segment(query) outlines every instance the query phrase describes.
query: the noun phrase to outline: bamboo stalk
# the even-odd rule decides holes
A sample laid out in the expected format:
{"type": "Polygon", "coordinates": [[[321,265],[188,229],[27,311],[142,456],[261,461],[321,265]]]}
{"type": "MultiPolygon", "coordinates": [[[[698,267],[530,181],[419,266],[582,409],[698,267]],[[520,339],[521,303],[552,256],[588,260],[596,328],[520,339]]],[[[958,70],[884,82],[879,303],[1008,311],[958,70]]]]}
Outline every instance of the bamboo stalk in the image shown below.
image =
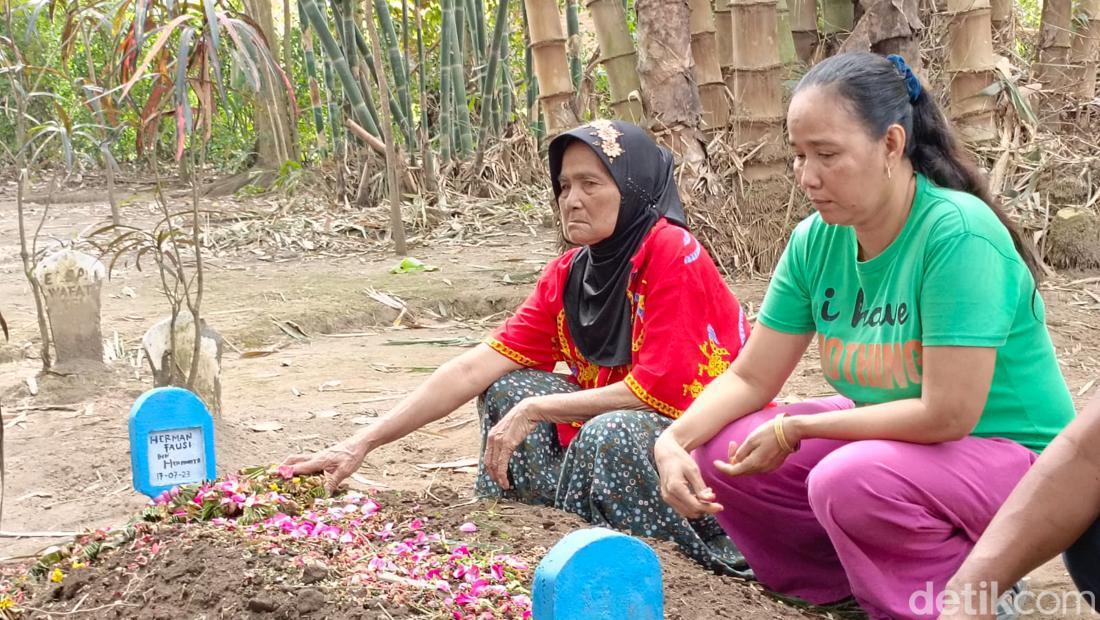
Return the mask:
{"type": "Polygon", "coordinates": [[[302,3],[297,3],[300,26],[300,35],[309,90],[313,121],[319,149],[323,155],[327,152],[323,107],[317,75],[317,69],[316,56],[313,45],[313,33],[308,20],[305,16],[302,3]]]}
{"type": "Polygon", "coordinates": [[[781,85],[782,69],[777,42],[778,31],[775,0],[732,0],[730,4],[735,32],[730,77],[728,84],[733,99],[731,121],[734,126],[739,144],[761,141],[764,145],[745,166],[744,177],[751,181],[772,177],[785,172],[785,156],[780,139],[784,115],[781,85]]]}
{"type": "MultiPolygon", "coordinates": [[[[386,0],[375,0],[374,9],[382,28],[381,33],[388,49],[390,68],[394,75],[394,80],[397,91],[398,107],[402,110],[401,118],[397,119],[410,149],[415,149],[416,142],[411,123],[411,101],[408,86],[408,77],[404,70],[405,66],[398,45],[398,40],[386,0]]],[[[376,67],[377,71],[384,71],[384,66],[376,67]]],[[[378,77],[379,83],[381,88],[381,77],[378,77]]],[[[383,98],[389,100],[388,96],[383,98]]]]}
{"type": "Polygon", "coordinates": [[[690,18],[691,48],[694,61],[693,71],[703,110],[702,119],[705,128],[714,129],[725,127],[728,123],[730,111],[718,56],[718,48],[710,0],[689,0],[690,18]]]}
{"type": "MultiPolygon", "coordinates": [[[[392,120],[387,113],[389,106],[389,89],[388,78],[384,70],[379,70],[380,94],[383,101],[382,111],[383,115],[382,131],[385,141],[385,155],[387,163],[387,179],[391,211],[391,229],[395,245],[395,253],[399,256],[405,255],[407,251],[404,226],[401,214],[401,190],[398,180],[398,169],[403,165],[399,159],[392,133],[392,120]]],[[[376,57],[381,57],[380,36],[371,15],[371,7],[370,3],[365,3],[367,14],[366,21],[371,40],[373,50],[376,57]]],[[[394,68],[395,72],[400,71],[400,60],[394,68]]]]}
{"type": "MultiPolygon", "coordinates": [[[[470,30],[466,15],[465,6],[466,0],[449,0],[452,6],[455,18],[451,25],[455,28],[455,39],[452,49],[452,53],[457,52],[460,67],[464,65],[466,54],[469,50],[466,39],[470,30]]],[[[476,62],[480,65],[480,59],[476,62]]]]}
{"type": "Polygon", "coordinates": [[[579,5],[577,0],[566,0],[566,17],[568,42],[567,46],[570,62],[570,73],[574,90],[579,91],[584,69],[582,65],[579,20],[579,5]]]}
{"type": "Polygon", "coordinates": [[[484,54],[489,44],[486,27],[484,5],[483,0],[469,0],[468,14],[472,14],[472,26],[471,33],[476,45],[476,56],[479,65],[484,64],[484,54]]]}
{"type": "Polygon", "coordinates": [[[337,101],[337,97],[336,82],[333,75],[332,62],[325,57],[323,65],[323,74],[327,95],[328,93],[327,107],[330,135],[333,147],[333,152],[338,154],[342,147],[341,133],[338,128],[343,124],[341,118],[341,111],[337,101]]]}
{"type": "Polygon", "coordinates": [[[501,107],[502,119],[502,128],[510,125],[513,119],[514,99],[515,85],[513,81],[511,66],[510,49],[511,51],[510,39],[511,25],[506,19],[504,37],[504,43],[501,48],[502,78],[502,103],[501,107]]]}
{"type": "MultiPolygon", "coordinates": [[[[451,88],[454,105],[454,124],[458,133],[458,155],[463,158],[474,149],[470,115],[468,105],[465,78],[462,61],[462,57],[459,53],[458,46],[453,43],[459,39],[459,33],[454,29],[459,19],[456,12],[454,19],[447,25],[451,30],[452,45],[450,52],[451,88]]],[[[445,0],[453,10],[458,8],[460,0],[445,0]]]]}
{"type": "MultiPolygon", "coordinates": [[[[403,60],[402,64],[403,72],[408,82],[410,106],[411,106],[412,94],[411,90],[412,78],[410,74],[410,43],[408,11],[408,4],[409,0],[402,0],[402,30],[403,52],[403,60]]],[[[411,108],[406,111],[410,124],[412,121],[412,113],[411,108]]]]}
{"type": "Polygon", "coordinates": [[[728,79],[732,54],[733,32],[732,15],[730,11],[728,0],[715,0],[713,8],[715,31],[720,68],[724,80],[728,79]]]}
{"type": "Polygon", "coordinates": [[[788,0],[777,0],[777,25],[779,52],[780,60],[783,65],[791,65],[798,61],[798,57],[794,40],[791,21],[791,15],[788,5],[788,0]]]}
{"type": "Polygon", "coordinates": [[[993,52],[989,0],[947,0],[947,13],[949,17],[947,70],[949,77],[949,113],[964,138],[972,142],[984,142],[999,137],[995,120],[996,108],[996,97],[984,93],[996,81],[995,58],[993,52]]]}
{"type": "Polygon", "coordinates": [[[359,85],[351,73],[348,61],[337,42],[329,31],[324,18],[320,11],[316,0],[299,0],[304,4],[305,12],[317,34],[334,71],[340,79],[345,95],[350,103],[355,120],[374,135],[379,135],[378,128],[374,123],[368,111],[359,85]]]}
{"type": "Polygon", "coordinates": [[[543,128],[538,103],[538,86],[533,67],[533,55],[531,43],[529,22],[525,2],[521,2],[520,5],[523,24],[525,72],[524,82],[526,99],[526,107],[528,123],[537,141],[540,145],[543,134],[543,128]]]}
{"type": "Polygon", "coordinates": [[[834,51],[842,44],[843,40],[852,30],[854,26],[854,0],[821,0],[821,34],[830,50],[834,51]]]}
{"type": "Polygon", "coordinates": [[[632,37],[629,31],[626,14],[619,0],[589,0],[586,5],[594,23],[601,60],[607,74],[611,100],[610,105],[613,115],[618,118],[636,123],[642,122],[644,115],[640,97],[641,85],[636,66],[636,53],[632,37]]]}
{"type": "Polygon", "coordinates": [[[419,101],[421,115],[419,131],[421,152],[421,159],[425,173],[425,183],[428,191],[438,191],[438,183],[435,173],[434,160],[430,142],[430,131],[428,114],[425,52],[423,40],[423,33],[421,12],[419,0],[414,4],[418,60],[419,101]]]}
{"type": "MultiPolygon", "coordinates": [[[[362,56],[371,78],[376,83],[378,82],[377,73],[377,67],[373,53],[370,50],[359,28],[355,26],[355,37],[356,47],[362,56]]],[[[390,98],[390,111],[395,121],[399,126],[403,126],[409,123],[397,99],[390,98]]],[[[373,99],[368,99],[368,105],[373,112],[376,120],[378,119],[377,111],[373,104],[373,99]]],[[[363,79],[365,84],[371,83],[364,74],[363,79]]]]}
{"type": "Polygon", "coordinates": [[[347,57],[349,69],[354,73],[359,65],[358,57],[354,53],[355,38],[354,38],[356,30],[354,24],[354,7],[351,0],[334,0],[333,5],[333,14],[335,19],[339,20],[341,34],[340,39],[343,45],[345,56],[347,57]]]}
{"type": "Polygon", "coordinates": [[[554,135],[580,124],[575,110],[574,96],[566,52],[566,42],[561,24],[561,17],[555,0],[524,0],[528,18],[527,23],[535,77],[538,82],[539,102],[545,116],[548,134],[554,135]]]}
{"type": "Polygon", "coordinates": [[[991,0],[991,21],[995,44],[998,48],[1015,53],[1015,12],[1013,0],[991,0]]]}
{"type": "Polygon", "coordinates": [[[1058,93],[1064,92],[1067,86],[1072,37],[1071,24],[1072,0],[1044,0],[1042,7],[1036,74],[1038,79],[1048,89],[1058,93]]]}
{"type": "MultiPolygon", "coordinates": [[[[283,44],[282,48],[284,69],[285,74],[288,78],[294,75],[293,64],[293,56],[291,51],[292,27],[290,5],[290,0],[283,0],[283,44]]],[[[293,105],[288,112],[289,138],[289,155],[296,161],[300,159],[299,144],[298,118],[293,105]]],[[[284,102],[289,102],[289,97],[284,102]]],[[[196,354],[195,359],[199,359],[196,354]]]]}
{"type": "Polygon", "coordinates": [[[790,19],[792,35],[797,57],[804,63],[810,63],[818,44],[818,33],[817,4],[815,0],[790,0],[790,19]]]}
{"type": "Polygon", "coordinates": [[[453,11],[448,5],[447,0],[440,0],[441,8],[441,47],[439,64],[440,72],[440,98],[439,102],[440,116],[440,138],[441,160],[445,162],[452,160],[456,149],[453,126],[454,121],[451,112],[454,107],[451,89],[451,75],[450,66],[451,49],[453,45],[449,23],[454,17],[453,11]]]}
{"type": "Polygon", "coordinates": [[[1080,101],[1089,101],[1095,97],[1097,78],[1097,64],[1100,59],[1100,0],[1080,0],[1072,47],[1073,71],[1071,83],[1076,85],[1074,95],[1080,101]]]}
{"type": "Polygon", "coordinates": [[[476,175],[480,175],[488,140],[488,128],[491,120],[489,114],[485,114],[487,102],[491,102],[494,98],[493,94],[497,83],[497,73],[508,12],[508,0],[498,0],[496,16],[494,27],[492,48],[489,53],[489,60],[485,85],[482,95],[482,108],[483,112],[480,122],[477,151],[473,169],[476,175]]]}

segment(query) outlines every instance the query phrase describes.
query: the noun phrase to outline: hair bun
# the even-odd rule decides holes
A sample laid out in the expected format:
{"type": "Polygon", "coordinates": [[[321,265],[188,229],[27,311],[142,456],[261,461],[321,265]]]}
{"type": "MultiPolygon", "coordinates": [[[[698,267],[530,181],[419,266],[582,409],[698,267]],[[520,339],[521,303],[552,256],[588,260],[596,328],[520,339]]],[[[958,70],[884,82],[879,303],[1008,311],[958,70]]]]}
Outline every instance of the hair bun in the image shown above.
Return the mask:
{"type": "Polygon", "coordinates": [[[885,58],[893,63],[898,72],[905,82],[909,98],[910,103],[915,103],[923,90],[919,79],[914,73],[902,56],[895,54],[891,54],[885,58]]]}

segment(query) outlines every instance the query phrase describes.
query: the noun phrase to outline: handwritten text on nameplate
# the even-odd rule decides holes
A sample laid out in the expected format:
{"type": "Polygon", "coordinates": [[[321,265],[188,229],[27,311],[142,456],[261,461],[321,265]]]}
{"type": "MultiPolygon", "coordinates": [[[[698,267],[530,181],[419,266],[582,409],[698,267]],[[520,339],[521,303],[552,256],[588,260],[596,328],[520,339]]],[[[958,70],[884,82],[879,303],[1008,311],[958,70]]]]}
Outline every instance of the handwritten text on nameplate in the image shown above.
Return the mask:
{"type": "Polygon", "coordinates": [[[148,434],[148,451],[149,481],[156,485],[176,485],[203,482],[206,473],[203,432],[201,427],[155,431],[148,434]]]}

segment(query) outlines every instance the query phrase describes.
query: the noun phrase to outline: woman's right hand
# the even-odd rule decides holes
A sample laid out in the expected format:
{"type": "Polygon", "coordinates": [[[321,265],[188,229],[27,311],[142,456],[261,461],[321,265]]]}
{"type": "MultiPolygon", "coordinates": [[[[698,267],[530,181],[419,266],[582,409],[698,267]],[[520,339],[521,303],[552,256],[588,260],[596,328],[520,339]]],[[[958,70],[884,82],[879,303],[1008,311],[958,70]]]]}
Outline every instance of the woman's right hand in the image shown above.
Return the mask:
{"type": "Polygon", "coordinates": [[[325,488],[329,495],[334,494],[340,483],[356,471],[369,451],[365,442],[359,436],[353,436],[313,454],[298,454],[287,457],[282,463],[280,467],[290,467],[294,475],[322,474],[325,479],[325,488]]]}
{"type": "Polygon", "coordinates": [[[689,453],[666,431],[657,440],[654,447],[654,456],[660,479],[660,487],[662,498],[681,515],[689,519],[694,519],[723,510],[723,506],[715,501],[716,497],[712,490],[703,481],[699,467],[689,453]]]}

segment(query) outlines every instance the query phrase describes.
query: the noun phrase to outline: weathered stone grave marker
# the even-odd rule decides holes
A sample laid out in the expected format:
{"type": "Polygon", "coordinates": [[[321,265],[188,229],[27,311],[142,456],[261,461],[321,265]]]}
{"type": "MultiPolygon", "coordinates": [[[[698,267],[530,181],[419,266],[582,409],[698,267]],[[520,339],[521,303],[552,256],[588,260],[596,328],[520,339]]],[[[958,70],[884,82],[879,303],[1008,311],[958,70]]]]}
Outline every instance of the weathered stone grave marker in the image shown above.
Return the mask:
{"type": "Polygon", "coordinates": [[[533,589],[533,616],[535,620],[658,620],[663,618],[663,593],[661,569],[655,552],[640,539],[604,528],[590,528],[572,532],[560,540],[541,561],[536,570],[533,589]]]}
{"type": "Polygon", "coordinates": [[[36,267],[36,277],[41,285],[45,300],[55,352],[60,364],[82,360],[101,363],[103,359],[103,344],[100,324],[102,283],[106,274],[103,264],[93,256],[69,249],[63,249],[44,258],[36,267]]]}
{"type": "MultiPolygon", "coordinates": [[[[152,370],[155,387],[183,384],[190,370],[194,346],[194,320],[190,312],[182,311],[178,314],[174,328],[176,352],[172,347],[173,341],[171,316],[164,318],[147,331],[142,342],[144,351],[152,370]],[[173,382],[174,375],[180,378],[173,382]]],[[[201,320],[199,358],[198,370],[193,389],[216,419],[221,416],[221,394],[220,371],[224,339],[208,326],[205,320],[201,320]]]]}
{"type": "Polygon", "coordinates": [[[138,398],[130,412],[129,429],[134,488],[152,499],[175,486],[215,479],[216,473],[213,418],[199,398],[187,390],[176,387],[161,387],[149,391],[138,398]]]}

